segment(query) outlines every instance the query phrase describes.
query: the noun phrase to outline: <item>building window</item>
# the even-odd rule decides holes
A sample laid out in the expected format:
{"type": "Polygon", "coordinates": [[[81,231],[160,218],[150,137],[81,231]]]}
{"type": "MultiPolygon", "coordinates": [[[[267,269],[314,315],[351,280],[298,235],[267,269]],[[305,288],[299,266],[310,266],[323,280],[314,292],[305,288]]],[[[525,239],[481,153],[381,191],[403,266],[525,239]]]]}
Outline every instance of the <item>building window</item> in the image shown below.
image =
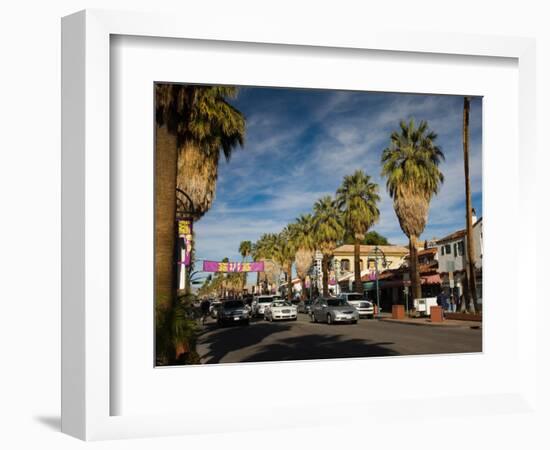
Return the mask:
{"type": "Polygon", "coordinates": [[[451,254],[451,246],[452,245],[449,244],[445,245],[445,254],[451,254]]]}
{"type": "Polygon", "coordinates": [[[341,272],[342,271],[346,272],[350,271],[350,260],[348,259],[342,259],[340,263],[341,272]]]}
{"type": "Polygon", "coordinates": [[[454,253],[454,257],[457,257],[457,243],[454,243],[453,248],[454,253]]]}
{"type": "Polygon", "coordinates": [[[440,250],[442,255],[445,255],[445,246],[441,246],[441,249],[440,250]]]}
{"type": "Polygon", "coordinates": [[[464,241],[459,241],[457,245],[458,249],[458,254],[459,256],[463,256],[464,254],[464,241]]]}

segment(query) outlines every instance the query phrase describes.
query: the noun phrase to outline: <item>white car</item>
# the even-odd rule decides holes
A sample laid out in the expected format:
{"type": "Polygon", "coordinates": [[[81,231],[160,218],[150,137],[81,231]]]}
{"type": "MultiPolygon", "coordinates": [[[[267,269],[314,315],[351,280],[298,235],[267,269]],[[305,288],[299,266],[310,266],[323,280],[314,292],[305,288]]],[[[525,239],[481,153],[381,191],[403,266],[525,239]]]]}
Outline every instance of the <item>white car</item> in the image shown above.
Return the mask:
{"type": "Polygon", "coordinates": [[[259,295],[253,300],[252,307],[253,316],[255,317],[264,315],[265,309],[266,307],[276,300],[280,300],[280,296],[270,295],[259,295]]]}
{"type": "Polygon", "coordinates": [[[364,296],[358,293],[341,293],[338,298],[344,299],[356,309],[362,319],[363,317],[374,318],[374,307],[373,303],[365,299],[364,296]]]}
{"type": "Polygon", "coordinates": [[[264,317],[265,320],[273,321],[274,320],[297,320],[297,308],[291,303],[287,301],[279,300],[275,300],[265,308],[264,317]]]}

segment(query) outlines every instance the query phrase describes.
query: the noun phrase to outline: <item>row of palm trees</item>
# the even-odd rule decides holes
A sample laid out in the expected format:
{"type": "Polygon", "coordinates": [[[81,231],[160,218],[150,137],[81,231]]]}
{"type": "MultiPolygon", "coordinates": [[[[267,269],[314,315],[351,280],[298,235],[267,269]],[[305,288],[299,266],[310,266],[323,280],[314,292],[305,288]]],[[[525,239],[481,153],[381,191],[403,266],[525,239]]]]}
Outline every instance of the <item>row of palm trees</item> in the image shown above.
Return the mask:
{"type": "MultiPolygon", "coordinates": [[[[353,174],[345,176],[334,196],[324,196],[314,203],[312,213],[302,214],[279,233],[265,233],[251,246],[249,241],[241,242],[241,253],[244,257],[250,255],[256,260],[275,264],[285,272],[288,283],[287,296],[292,297],[291,285],[293,264],[302,285],[302,295],[306,293],[305,280],[313,262],[315,250],[322,253],[322,295],[328,295],[329,265],[335,248],[350,237],[354,242],[354,290],[363,293],[360,264],[360,246],[368,232],[381,216],[378,206],[380,200],[379,187],[363,170],[357,170],[353,174]]],[[[401,121],[398,131],[393,132],[390,137],[390,145],[381,153],[382,175],[386,180],[386,188],[393,201],[393,205],[402,230],[408,236],[411,257],[410,274],[413,298],[421,297],[420,279],[417,261],[417,250],[419,239],[426,225],[430,201],[437,193],[445,178],[438,167],[445,156],[436,143],[437,135],[430,130],[426,121],[420,122],[418,126],[412,121],[401,121]]],[[[256,282],[260,283],[260,273],[256,282]]]]}
{"type": "Polygon", "coordinates": [[[292,277],[292,267],[295,266],[297,275],[302,285],[302,295],[306,293],[305,284],[307,275],[313,263],[315,250],[322,252],[323,295],[328,295],[328,281],[329,263],[335,248],[351,233],[355,241],[356,288],[362,290],[359,267],[360,245],[366,234],[379,217],[378,203],[380,199],[378,192],[378,187],[364,171],[358,170],[351,175],[345,176],[334,197],[324,196],[314,203],[312,213],[301,214],[295,221],[285,226],[281,232],[263,234],[252,246],[251,254],[254,259],[268,263],[274,262],[286,275],[288,283],[287,294],[290,299],[292,295],[291,281],[292,277]]]}

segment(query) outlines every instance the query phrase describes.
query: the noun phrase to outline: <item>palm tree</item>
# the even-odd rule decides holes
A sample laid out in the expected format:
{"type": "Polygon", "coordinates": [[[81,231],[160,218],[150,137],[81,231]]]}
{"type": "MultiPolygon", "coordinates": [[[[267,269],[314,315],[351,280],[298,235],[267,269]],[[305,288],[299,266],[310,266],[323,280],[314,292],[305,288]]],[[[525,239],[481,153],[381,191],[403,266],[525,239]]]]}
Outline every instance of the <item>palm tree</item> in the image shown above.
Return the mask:
{"type": "Polygon", "coordinates": [[[316,248],[320,250],[323,255],[322,260],[322,272],[323,296],[329,296],[328,283],[329,274],[328,267],[329,261],[339,241],[343,238],[344,230],[340,213],[335,202],[331,196],[325,196],[318,200],[314,205],[313,211],[314,211],[313,225],[316,248]]]}
{"type": "Polygon", "coordinates": [[[235,96],[237,91],[235,87],[211,86],[200,86],[157,83],[155,88],[155,270],[156,300],[162,311],[171,308],[176,299],[176,235],[175,224],[177,207],[188,216],[198,219],[210,208],[214,196],[220,152],[229,160],[233,148],[244,143],[245,120],[242,114],[228,103],[227,99],[235,96]],[[184,197],[177,198],[177,189],[184,193],[184,197]]]}
{"type": "MultiPolygon", "coordinates": [[[[463,152],[465,180],[466,212],[466,243],[467,257],[465,298],[468,303],[468,308],[471,313],[476,313],[477,294],[475,278],[475,269],[474,250],[473,235],[472,212],[469,167],[469,123],[470,101],[469,97],[464,97],[463,116],[463,152]]],[[[461,306],[461,310],[465,310],[466,306],[463,301],[461,306]]]]}
{"type": "Polygon", "coordinates": [[[279,266],[273,259],[274,252],[277,239],[277,235],[272,233],[267,233],[262,235],[253,247],[252,254],[255,260],[264,262],[264,269],[263,273],[258,273],[257,280],[257,284],[259,287],[261,283],[272,284],[276,281],[279,273],[279,266]]]}
{"type": "Polygon", "coordinates": [[[295,263],[297,275],[300,280],[302,289],[301,294],[302,299],[305,299],[306,293],[306,285],[305,283],[307,274],[312,266],[315,247],[313,224],[313,216],[310,214],[302,214],[297,218],[295,223],[289,225],[290,234],[290,238],[296,251],[295,254],[295,263]]]}
{"type": "Polygon", "coordinates": [[[345,176],[342,184],[338,189],[336,193],[336,203],[342,214],[343,222],[347,231],[353,234],[354,240],[354,266],[355,292],[363,293],[363,285],[361,280],[360,257],[360,245],[369,229],[378,219],[380,214],[377,205],[380,200],[378,193],[378,185],[372,182],[370,176],[366,175],[362,170],[357,170],[354,174],[345,176]]]}
{"type": "Polygon", "coordinates": [[[427,121],[421,121],[417,128],[412,118],[409,123],[400,121],[400,130],[392,133],[390,139],[390,145],[382,152],[382,176],[386,178],[386,187],[393,200],[393,205],[402,230],[409,239],[410,257],[410,275],[413,299],[421,297],[421,289],[417,254],[418,240],[426,225],[431,198],[438,193],[440,186],[445,179],[438,166],[445,156],[436,144],[437,134],[429,130],[427,121]]]}
{"type": "MultiPolygon", "coordinates": [[[[246,241],[242,241],[239,246],[239,253],[241,254],[243,263],[246,259],[246,257],[250,256],[250,255],[252,251],[252,242],[248,240],[246,241]]],[[[241,287],[243,290],[246,284],[247,274],[248,273],[244,272],[240,275],[242,279],[242,285],[241,287]]]]}
{"type": "Polygon", "coordinates": [[[283,269],[286,273],[287,279],[287,297],[289,301],[292,300],[292,265],[294,261],[295,253],[295,249],[291,237],[291,229],[287,226],[276,236],[276,240],[274,241],[273,252],[273,258],[283,269]]]}

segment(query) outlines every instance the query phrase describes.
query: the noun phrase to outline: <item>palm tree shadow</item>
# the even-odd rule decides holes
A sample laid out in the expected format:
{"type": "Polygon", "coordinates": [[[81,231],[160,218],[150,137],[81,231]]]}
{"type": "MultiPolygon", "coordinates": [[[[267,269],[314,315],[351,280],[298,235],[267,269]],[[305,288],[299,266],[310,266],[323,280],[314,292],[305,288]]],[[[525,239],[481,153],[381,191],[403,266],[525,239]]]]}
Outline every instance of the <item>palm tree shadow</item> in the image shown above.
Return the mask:
{"type": "Polygon", "coordinates": [[[287,331],[291,328],[288,324],[280,323],[259,323],[253,326],[230,326],[226,328],[218,330],[214,330],[201,340],[201,345],[209,345],[209,351],[202,356],[204,363],[208,364],[219,363],[224,356],[231,352],[247,348],[257,344],[270,335],[287,331]]]}
{"type": "Polygon", "coordinates": [[[260,352],[250,356],[242,361],[245,362],[256,362],[279,361],[348,358],[390,356],[399,355],[396,351],[386,347],[388,345],[393,345],[393,342],[384,342],[376,343],[368,340],[360,339],[346,339],[336,335],[326,335],[315,334],[299,337],[291,337],[283,339],[276,343],[268,345],[260,352]]]}

